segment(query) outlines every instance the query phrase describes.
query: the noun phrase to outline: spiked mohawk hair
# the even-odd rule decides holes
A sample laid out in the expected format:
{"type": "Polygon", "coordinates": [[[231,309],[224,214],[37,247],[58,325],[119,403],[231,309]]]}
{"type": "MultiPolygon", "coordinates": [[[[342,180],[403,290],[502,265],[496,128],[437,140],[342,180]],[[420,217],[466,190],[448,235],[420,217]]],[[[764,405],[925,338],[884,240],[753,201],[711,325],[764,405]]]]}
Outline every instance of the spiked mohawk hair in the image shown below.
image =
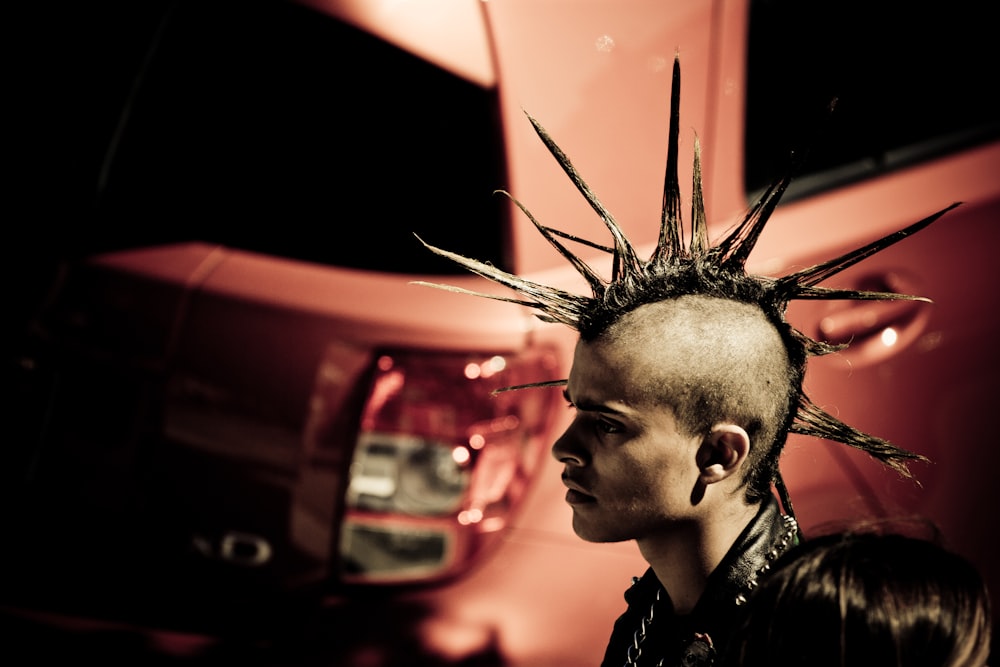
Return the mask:
{"type": "MultiPolygon", "coordinates": [[[[696,137],[694,147],[691,240],[685,244],[678,178],[678,153],[680,74],[679,58],[675,57],[672,82],[668,150],[659,239],[650,259],[642,261],[621,229],[577,172],[567,157],[535,119],[527,116],[539,137],[609,230],[614,247],[602,246],[540,224],[521,203],[503,191],[558,251],[574,266],[591,287],[594,296],[588,297],[526,280],[488,264],[424,243],[428,249],[459,264],[470,271],[519,292],[524,298],[473,292],[452,286],[422,282],[417,284],[519,304],[535,309],[535,315],[545,322],[560,323],[576,329],[585,341],[595,338],[625,314],[645,304],[696,294],[756,304],[780,332],[798,379],[791,396],[786,426],[764,460],[757,482],[776,483],[787,509],[791,509],[776,465],[787,432],[837,441],[865,452],[907,478],[913,478],[906,463],[926,458],[853,428],[817,407],[801,391],[806,359],[845,348],[813,339],[786,323],[785,311],[791,299],[928,300],[922,297],[886,292],[823,288],[817,284],[926,227],[960,203],[953,204],[905,228],[841,256],[779,278],[747,274],[744,266],[766,223],[793,176],[796,165],[791,160],[788,169],[752,205],[742,221],[715,246],[709,243],[701,183],[700,148],[696,137]],[[564,245],[561,238],[602,250],[612,255],[612,277],[608,282],[564,245]]],[[[562,381],[531,386],[566,384],[562,381]]]]}

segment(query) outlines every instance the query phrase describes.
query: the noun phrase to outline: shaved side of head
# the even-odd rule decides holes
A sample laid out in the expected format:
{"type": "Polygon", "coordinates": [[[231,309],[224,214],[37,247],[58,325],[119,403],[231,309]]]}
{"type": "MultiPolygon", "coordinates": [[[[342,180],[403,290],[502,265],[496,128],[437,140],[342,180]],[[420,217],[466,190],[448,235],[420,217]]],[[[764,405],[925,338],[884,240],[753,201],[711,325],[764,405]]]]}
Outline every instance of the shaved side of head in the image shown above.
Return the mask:
{"type": "Polygon", "coordinates": [[[680,428],[689,435],[706,436],[717,423],[726,422],[741,426],[750,436],[751,448],[744,480],[748,482],[747,496],[751,501],[769,490],[772,462],[776,463],[794,413],[800,389],[801,375],[789,359],[783,337],[758,306],[722,298],[698,295],[686,295],[644,305],[624,315],[595,340],[594,344],[619,346],[635,363],[641,374],[633,380],[643,398],[672,408],[680,428]]]}

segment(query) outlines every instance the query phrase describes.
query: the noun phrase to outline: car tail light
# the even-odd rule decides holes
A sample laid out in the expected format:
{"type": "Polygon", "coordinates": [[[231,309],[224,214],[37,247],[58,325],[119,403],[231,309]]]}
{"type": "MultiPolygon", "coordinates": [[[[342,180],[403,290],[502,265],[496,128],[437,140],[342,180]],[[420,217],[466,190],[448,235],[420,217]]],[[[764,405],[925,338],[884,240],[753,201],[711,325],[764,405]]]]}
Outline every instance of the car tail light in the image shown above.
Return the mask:
{"type": "Polygon", "coordinates": [[[379,355],[362,413],[346,491],[346,509],[340,537],[341,578],[351,582],[404,582],[434,579],[459,573],[508,522],[547,449],[546,431],[557,394],[552,388],[531,388],[492,394],[495,389],[553,379],[557,370],[554,354],[542,351],[505,355],[445,354],[400,350],[379,355]]]}

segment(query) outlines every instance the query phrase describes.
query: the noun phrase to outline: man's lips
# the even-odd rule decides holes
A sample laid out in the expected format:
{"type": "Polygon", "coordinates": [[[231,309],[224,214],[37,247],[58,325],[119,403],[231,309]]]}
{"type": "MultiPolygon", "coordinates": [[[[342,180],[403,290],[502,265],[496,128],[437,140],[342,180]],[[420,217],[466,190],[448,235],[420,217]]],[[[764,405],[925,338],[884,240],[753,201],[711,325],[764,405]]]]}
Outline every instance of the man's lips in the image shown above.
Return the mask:
{"type": "Polygon", "coordinates": [[[571,505],[576,505],[596,502],[594,496],[590,495],[585,488],[564,474],[562,477],[562,482],[568,489],[565,496],[566,502],[571,505]]]}
{"type": "Polygon", "coordinates": [[[565,496],[565,501],[571,505],[579,505],[592,503],[596,502],[594,497],[572,489],[568,489],[565,496]]]}

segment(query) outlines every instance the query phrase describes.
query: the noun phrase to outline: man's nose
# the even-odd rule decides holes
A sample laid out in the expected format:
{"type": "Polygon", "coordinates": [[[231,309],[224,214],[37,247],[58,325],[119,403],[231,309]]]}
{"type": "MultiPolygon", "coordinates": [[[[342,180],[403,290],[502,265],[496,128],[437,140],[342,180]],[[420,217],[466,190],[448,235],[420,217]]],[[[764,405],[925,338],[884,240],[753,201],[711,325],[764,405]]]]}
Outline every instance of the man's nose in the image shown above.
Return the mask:
{"type": "Polygon", "coordinates": [[[579,439],[574,436],[574,429],[576,425],[575,420],[555,442],[552,446],[551,451],[554,458],[558,461],[567,465],[574,466],[585,466],[589,460],[585,450],[579,443],[579,439]]]}

